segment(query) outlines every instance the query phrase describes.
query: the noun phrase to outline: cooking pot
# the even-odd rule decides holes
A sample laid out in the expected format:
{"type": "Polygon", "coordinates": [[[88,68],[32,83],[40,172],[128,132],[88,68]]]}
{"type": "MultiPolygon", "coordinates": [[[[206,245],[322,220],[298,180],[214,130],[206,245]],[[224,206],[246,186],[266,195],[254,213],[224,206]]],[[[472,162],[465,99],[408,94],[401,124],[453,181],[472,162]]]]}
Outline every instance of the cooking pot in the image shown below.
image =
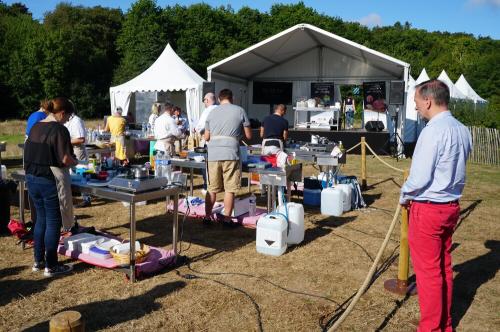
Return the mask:
{"type": "Polygon", "coordinates": [[[138,179],[147,177],[149,175],[148,173],[148,169],[144,167],[133,167],[132,169],[134,176],[134,177],[138,179]]]}

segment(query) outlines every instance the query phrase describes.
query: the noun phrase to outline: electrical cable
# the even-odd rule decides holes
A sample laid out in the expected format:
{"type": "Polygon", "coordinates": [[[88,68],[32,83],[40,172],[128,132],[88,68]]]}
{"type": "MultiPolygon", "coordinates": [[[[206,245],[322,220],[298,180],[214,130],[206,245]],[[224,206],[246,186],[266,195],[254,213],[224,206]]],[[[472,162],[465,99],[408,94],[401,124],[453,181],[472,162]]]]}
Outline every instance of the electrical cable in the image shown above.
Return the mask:
{"type": "Polygon", "coordinates": [[[236,287],[217,280],[201,276],[190,274],[182,274],[176,269],[176,274],[181,277],[189,280],[196,279],[200,279],[210,281],[218,284],[238,292],[241,293],[250,300],[255,309],[256,313],[256,317],[258,329],[258,331],[263,332],[261,313],[260,308],[258,304],[252,296],[245,291],[241,289],[236,287]]]}
{"type": "Polygon", "coordinates": [[[382,244],[372,265],[363,283],[352,300],[349,305],[343,313],[335,322],[332,327],[328,329],[328,332],[337,330],[342,323],[347,317],[351,312],[359,300],[370,284],[375,273],[377,265],[389,241],[391,235],[393,231],[400,212],[401,206],[398,204],[392,221],[382,244]]]}

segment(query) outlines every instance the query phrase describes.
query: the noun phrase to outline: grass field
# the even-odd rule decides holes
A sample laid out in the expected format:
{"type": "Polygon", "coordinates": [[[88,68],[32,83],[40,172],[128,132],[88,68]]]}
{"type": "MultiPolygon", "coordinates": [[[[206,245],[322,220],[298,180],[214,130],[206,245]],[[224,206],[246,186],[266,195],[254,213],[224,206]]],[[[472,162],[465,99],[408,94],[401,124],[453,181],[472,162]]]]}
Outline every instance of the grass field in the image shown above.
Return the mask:
{"type": "MultiPolygon", "coordinates": [[[[264,256],[255,251],[255,230],[242,228],[228,229],[218,225],[205,228],[199,220],[188,218],[183,225],[182,253],[190,259],[189,264],[130,285],[121,273],[73,261],[75,272],[59,278],[47,279],[40,274],[31,272],[33,250],[22,250],[13,237],[0,237],[0,330],[44,331],[48,329],[48,320],[62,310],[76,310],[83,314],[88,330],[120,331],[124,330],[155,331],[322,331],[362,283],[387,230],[397,203],[402,178],[400,173],[388,168],[374,158],[368,157],[368,188],[363,195],[369,206],[365,209],[345,213],[342,217],[330,217],[320,214],[318,209],[306,208],[306,227],[305,240],[279,257],[264,256]]],[[[461,219],[454,237],[453,253],[455,277],[453,320],[457,331],[500,331],[500,282],[497,274],[500,264],[500,231],[498,226],[500,175],[498,167],[469,165],[467,183],[461,203],[461,219]]],[[[342,326],[341,331],[415,331],[411,322],[419,317],[417,298],[397,296],[384,291],[383,281],[397,276],[399,227],[396,227],[371,286],[342,326]]],[[[165,202],[157,202],[136,208],[138,240],[151,245],[170,248],[172,220],[171,215],[165,215],[165,202]]],[[[129,229],[128,210],[119,203],[95,199],[91,207],[74,210],[84,226],[92,226],[127,238],[129,229]]],[[[349,155],[347,164],[341,170],[346,174],[360,176],[360,157],[349,155]]],[[[397,168],[408,168],[410,160],[397,161],[387,157],[382,158],[397,168]]],[[[306,166],[304,176],[317,172],[310,166],[306,166]]],[[[258,205],[265,206],[265,199],[259,196],[258,205]]],[[[18,210],[13,206],[10,215],[17,216],[18,210]]],[[[242,190],[239,195],[248,195],[242,190]]]]}

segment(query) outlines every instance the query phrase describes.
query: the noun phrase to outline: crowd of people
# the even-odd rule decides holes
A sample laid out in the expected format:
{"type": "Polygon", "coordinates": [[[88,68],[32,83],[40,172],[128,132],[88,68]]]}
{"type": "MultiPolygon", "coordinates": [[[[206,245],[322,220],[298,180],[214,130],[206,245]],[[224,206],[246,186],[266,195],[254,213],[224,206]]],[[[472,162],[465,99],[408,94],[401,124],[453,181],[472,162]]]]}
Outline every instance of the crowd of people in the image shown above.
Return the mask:
{"type": "MultiPolygon", "coordinates": [[[[448,108],[450,96],[448,86],[439,80],[430,80],[416,86],[415,103],[420,116],[428,122],[418,139],[413,157],[410,175],[401,189],[400,203],[410,210],[409,235],[410,254],[416,276],[421,316],[418,331],[451,331],[451,309],[453,276],[451,266],[451,253],[452,235],[460,214],[459,202],[465,184],[466,162],[472,147],[472,142],[469,130],[453,117],[448,108]]],[[[82,120],[76,114],[75,105],[67,98],[59,97],[49,101],[43,101],[39,110],[31,115],[27,122],[24,161],[27,186],[31,203],[36,209],[36,219],[34,231],[34,258],[33,271],[43,270],[44,275],[49,277],[70,271],[72,266],[58,264],[57,251],[61,230],[68,230],[73,224],[71,185],[68,168],[87,158],[85,150],[85,127],[82,120]]],[[[214,93],[209,93],[204,96],[205,109],[193,130],[194,134],[202,136],[202,143],[207,149],[207,190],[205,198],[205,223],[209,224],[217,193],[224,193],[224,223],[230,225],[235,195],[240,189],[241,176],[240,139],[252,139],[249,117],[243,108],[234,104],[231,89],[222,89],[218,95],[218,106],[214,93]]],[[[175,152],[175,141],[186,137],[189,132],[188,122],[181,114],[180,109],[169,103],[154,103],[148,123],[153,130],[156,141],[153,150],[172,156],[175,152]]],[[[288,123],[284,116],[287,110],[285,105],[277,105],[273,113],[265,118],[260,129],[263,154],[274,153],[282,149],[288,136],[288,123]]],[[[126,159],[123,154],[125,125],[126,121],[119,108],[108,119],[105,129],[110,131],[116,146],[116,156],[126,159]]],[[[345,103],[351,113],[354,108],[354,101],[345,103]]]]}

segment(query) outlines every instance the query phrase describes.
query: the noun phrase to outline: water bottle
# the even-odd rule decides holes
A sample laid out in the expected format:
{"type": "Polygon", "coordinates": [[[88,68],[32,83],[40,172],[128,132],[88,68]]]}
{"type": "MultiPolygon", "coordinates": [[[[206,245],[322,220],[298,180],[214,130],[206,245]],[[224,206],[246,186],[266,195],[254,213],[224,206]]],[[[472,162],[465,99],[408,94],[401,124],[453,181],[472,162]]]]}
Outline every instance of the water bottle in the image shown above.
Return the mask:
{"type": "Polygon", "coordinates": [[[151,136],[153,135],[152,130],[151,124],[149,122],[147,125],[147,136],[151,136]]]}
{"type": "Polygon", "coordinates": [[[145,122],[144,121],[141,125],[142,135],[142,137],[147,137],[147,127],[145,122]]]}
{"type": "Polygon", "coordinates": [[[249,199],[249,216],[255,216],[256,212],[256,196],[252,193],[249,199]]]}
{"type": "Polygon", "coordinates": [[[339,140],[339,145],[338,143],[339,148],[343,154],[344,150],[345,152],[344,147],[341,140],[340,142],[339,140]]]}
{"type": "Polygon", "coordinates": [[[169,185],[172,181],[172,172],[170,156],[167,153],[163,162],[163,176],[167,178],[169,185]]]}
{"type": "Polygon", "coordinates": [[[160,156],[160,153],[158,152],[155,157],[155,177],[161,177],[162,175],[162,164],[160,156]]]}

